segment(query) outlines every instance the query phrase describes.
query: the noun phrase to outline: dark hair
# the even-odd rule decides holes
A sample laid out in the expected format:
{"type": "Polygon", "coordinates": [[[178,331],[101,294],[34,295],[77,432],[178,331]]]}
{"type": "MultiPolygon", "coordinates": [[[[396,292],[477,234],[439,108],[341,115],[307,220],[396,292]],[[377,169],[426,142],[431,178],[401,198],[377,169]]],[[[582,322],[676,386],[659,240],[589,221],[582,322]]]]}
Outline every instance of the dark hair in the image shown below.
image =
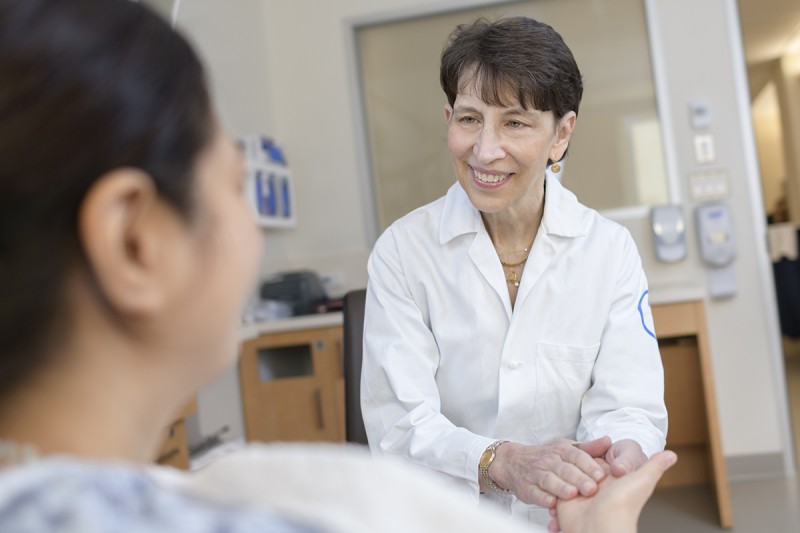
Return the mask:
{"type": "Polygon", "coordinates": [[[193,206],[193,168],[196,158],[213,136],[213,119],[203,66],[187,42],[162,19],[142,5],[126,0],[0,0],[0,217],[0,393],[8,393],[47,361],[46,353],[64,328],[66,278],[83,259],[77,231],[77,217],[81,202],[95,181],[107,172],[120,167],[140,168],[151,176],[160,195],[188,219],[193,206]]]}
{"type": "Polygon", "coordinates": [[[548,25],[526,17],[513,17],[491,22],[481,18],[472,23],[459,25],[452,33],[441,56],[440,81],[450,105],[454,104],[457,95],[466,83],[472,83],[480,92],[481,99],[488,104],[507,106],[516,104],[515,97],[523,108],[532,107],[541,111],[552,111],[558,120],[571,110],[577,114],[583,90],[581,74],[570,50],[556,31],[548,25]]]}

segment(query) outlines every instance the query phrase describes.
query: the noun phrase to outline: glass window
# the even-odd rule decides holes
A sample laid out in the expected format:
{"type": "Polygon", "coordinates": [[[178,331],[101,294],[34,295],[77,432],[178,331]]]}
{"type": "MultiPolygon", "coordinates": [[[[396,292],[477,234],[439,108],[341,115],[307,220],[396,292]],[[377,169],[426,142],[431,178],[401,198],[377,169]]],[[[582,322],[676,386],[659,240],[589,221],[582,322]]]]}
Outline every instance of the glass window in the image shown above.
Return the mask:
{"type": "Polygon", "coordinates": [[[358,27],[357,46],[372,179],[379,232],[406,213],[443,195],[455,179],[447,149],[444,110],[446,99],[440,87],[438,67],[442,48],[454,26],[483,16],[492,20],[505,16],[524,15],[548,23],[560,33],[575,56],[584,78],[584,94],[568,155],[563,165],[562,181],[584,203],[598,210],[667,203],[669,198],[660,123],[657,110],[644,11],[641,0],[533,0],[358,27]]]}

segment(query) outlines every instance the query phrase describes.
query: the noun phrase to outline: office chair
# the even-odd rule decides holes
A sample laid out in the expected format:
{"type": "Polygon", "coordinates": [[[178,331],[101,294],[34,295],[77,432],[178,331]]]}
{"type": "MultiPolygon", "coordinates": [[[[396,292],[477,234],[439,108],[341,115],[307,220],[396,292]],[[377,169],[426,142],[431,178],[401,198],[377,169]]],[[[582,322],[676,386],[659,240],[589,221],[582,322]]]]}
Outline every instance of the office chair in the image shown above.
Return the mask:
{"type": "Polygon", "coordinates": [[[343,330],[344,360],[345,406],[346,440],[353,443],[368,444],[361,411],[360,396],[360,389],[362,361],[364,315],[366,289],[362,289],[349,292],[345,295],[343,307],[344,326],[343,330]]]}

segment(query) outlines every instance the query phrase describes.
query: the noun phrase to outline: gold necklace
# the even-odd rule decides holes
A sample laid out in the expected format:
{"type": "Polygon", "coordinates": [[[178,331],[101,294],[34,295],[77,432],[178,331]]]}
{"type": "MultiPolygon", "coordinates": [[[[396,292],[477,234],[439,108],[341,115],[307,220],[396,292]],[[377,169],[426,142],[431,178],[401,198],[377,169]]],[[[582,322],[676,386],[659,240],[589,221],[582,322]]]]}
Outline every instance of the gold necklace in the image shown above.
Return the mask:
{"type": "MultiPolygon", "coordinates": [[[[502,252],[505,253],[514,253],[525,252],[525,257],[521,261],[514,263],[507,263],[501,260],[500,261],[503,268],[510,269],[514,269],[525,264],[529,256],[529,247],[527,247],[522,250],[502,252]]],[[[515,287],[519,287],[520,283],[520,278],[518,275],[516,270],[511,270],[510,274],[505,276],[506,282],[513,285],[515,287]]],[[[501,253],[498,249],[498,255],[501,253]]]]}
{"type": "Polygon", "coordinates": [[[501,260],[501,265],[506,268],[514,268],[519,266],[523,264],[527,261],[528,257],[526,256],[522,261],[515,263],[506,263],[501,260]]]}
{"type": "MultiPolygon", "coordinates": [[[[510,274],[505,277],[506,281],[511,284],[515,287],[519,287],[520,283],[520,279],[517,274],[517,270],[511,270],[510,274]]],[[[501,265],[505,268],[513,269],[522,265],[526,263],[528,258],[527,255],[524,259],[519,262],[515,263],[508,263],[501,261],[501,265]]]]}

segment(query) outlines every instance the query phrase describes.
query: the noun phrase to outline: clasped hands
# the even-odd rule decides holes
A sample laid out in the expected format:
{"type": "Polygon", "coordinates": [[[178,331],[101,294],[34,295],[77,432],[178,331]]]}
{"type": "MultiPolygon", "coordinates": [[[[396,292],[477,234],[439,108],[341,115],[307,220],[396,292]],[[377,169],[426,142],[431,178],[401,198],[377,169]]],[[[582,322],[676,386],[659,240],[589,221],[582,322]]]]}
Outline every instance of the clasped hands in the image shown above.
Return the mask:
{"type": "Polygon", "coordinates": [[[598,520],[603,514],[612,513],[616,515],[612,521],[619,531],[634,531],[640,511],[661,476],[677,459],[673,452],[657,454],[649,461],[636,441],[625,439],[612,443],[609,437],[594,440],[576,444],[564,439],[545,445],[523,445],[509,442],[498,447],[496,459],[489,468],[489,475],[499,486],[510,488],[521,501],[550,509],[553,519],[548,527],[549,531],[599,531],[607,521],[598,520]],[[624,476],[641,469],[635,476],[624,476]]]}

